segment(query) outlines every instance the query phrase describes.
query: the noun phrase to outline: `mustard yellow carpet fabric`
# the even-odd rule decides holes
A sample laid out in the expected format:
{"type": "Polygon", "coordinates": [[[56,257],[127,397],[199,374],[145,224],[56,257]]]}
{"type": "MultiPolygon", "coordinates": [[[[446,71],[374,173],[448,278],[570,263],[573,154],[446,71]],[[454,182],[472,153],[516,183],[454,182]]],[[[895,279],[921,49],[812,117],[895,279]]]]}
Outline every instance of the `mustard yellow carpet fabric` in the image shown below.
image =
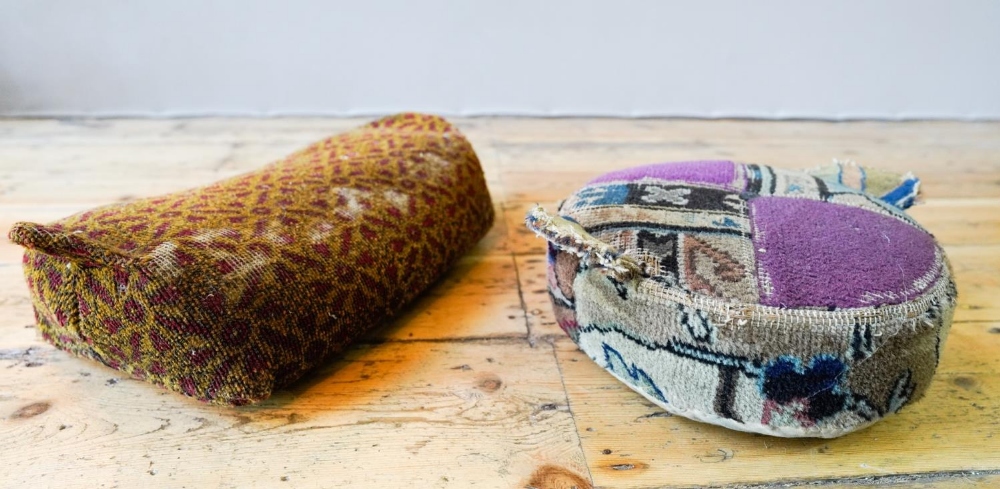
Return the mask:
{"type": "Polygon", "coordinates": [[[71,353],[96,360],[133,376],[212,403],[239,405],[260,401],[343,349],[350,341],[387,319],[437,279],[487,232],[495,216],[478,158],[467,140],[447,121],[427,114],[398,114],[324,140],[257,171],[188,191],[96,208],[49,224],[17,223],[9,233],[10,240],[25,247],[24,268],[40,331],[46,340],[71,353]]]}

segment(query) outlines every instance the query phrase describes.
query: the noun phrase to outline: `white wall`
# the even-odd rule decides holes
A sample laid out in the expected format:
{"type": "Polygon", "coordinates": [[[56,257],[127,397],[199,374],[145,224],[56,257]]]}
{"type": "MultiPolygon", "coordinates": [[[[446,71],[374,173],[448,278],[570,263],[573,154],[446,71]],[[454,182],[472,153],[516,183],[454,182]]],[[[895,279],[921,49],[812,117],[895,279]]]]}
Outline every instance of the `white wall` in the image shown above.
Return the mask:
{"type": "Polygon", "coordinates": [[[409,109],[468,115],[488,114],[817,118],[1000,118],[1000,0],[950,0],[594,1],[566,0],[362,0],[326,2],[319,0],[0,0],[0,115],[366,115],[409,109]]]}

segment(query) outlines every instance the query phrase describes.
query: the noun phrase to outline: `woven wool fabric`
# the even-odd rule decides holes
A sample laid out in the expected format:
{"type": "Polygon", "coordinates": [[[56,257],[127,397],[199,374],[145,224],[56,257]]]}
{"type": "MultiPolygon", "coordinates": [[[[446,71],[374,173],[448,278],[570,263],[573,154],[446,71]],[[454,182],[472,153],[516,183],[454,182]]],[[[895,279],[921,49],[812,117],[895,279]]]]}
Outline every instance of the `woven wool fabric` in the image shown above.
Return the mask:
{"type": "Polygon", "coordinates": [[[527,226],[549,240],[549,290],[558,323],[587,355],[618,378],[669,412],[735,429],[780,436],[834,437],[866,426],[919,398],[930,384],[954,310],[956,291],[942,247],[903,211],[916,197],[919,181],[910,174],[902,177],[843,163],[805,173],[726,161],[700,161],[655,165],[613,172],[594,179],[562,203],[556,217],[537,207],[528,214],[527,226]]]}
{"type": "Polygon", "coordinates": [[[392,315],[431,284],[486,233],[493,220],[493,208],[478,159],[468,141],[444,119],[427,115],[400,113],[312,145],[262,169],[197,189],[93,209],[46,225],[17,223],[10,232],[11,240],[26,247],[24,267],[41,335],[55,346],[206,402],[238,405],[261,400],[344,348],[349,342],[392,315]]]}

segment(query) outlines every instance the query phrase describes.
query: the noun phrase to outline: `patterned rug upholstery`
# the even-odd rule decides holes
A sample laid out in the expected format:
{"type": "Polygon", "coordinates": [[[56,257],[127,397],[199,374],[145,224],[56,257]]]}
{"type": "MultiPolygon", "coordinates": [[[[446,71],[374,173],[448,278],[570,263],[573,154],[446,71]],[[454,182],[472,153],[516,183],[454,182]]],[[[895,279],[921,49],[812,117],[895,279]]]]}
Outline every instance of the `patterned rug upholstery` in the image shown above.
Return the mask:
{"type": "Polygon", "coordinates": [[[472,146],[456,128],[438,116],[409,113],[387,117],[318,142],[258,170],[194,189],[95,208],[48,224],[17,222],[10,231],[10,240],[25,247],[24,269],[41,335],[57,347],[115,368],[126,374],[208,402],[235,405],[259,402],[335,355],[360,336],[385,321],[432,284],[490,229],[495,214],[482,170],[472,146]]]}
{"type": "Polygon", "coordinates": [[[594,179],[560,204],[557,217],[535,207],[527,217],[528,227],[549,240],[549,290],[558,323],[585,353],[612,374],[671,413],[740,430],[779,436],[834,437],[865,427],[920,397],[931,381],[951,320],[957,294],[946,257],[934,238],[904,212],[916,198],[920,182],[911,175],[900,176],[841,162],[807,172],[725,161],[696,161],[652,165],[608,173],[594,179]]]}

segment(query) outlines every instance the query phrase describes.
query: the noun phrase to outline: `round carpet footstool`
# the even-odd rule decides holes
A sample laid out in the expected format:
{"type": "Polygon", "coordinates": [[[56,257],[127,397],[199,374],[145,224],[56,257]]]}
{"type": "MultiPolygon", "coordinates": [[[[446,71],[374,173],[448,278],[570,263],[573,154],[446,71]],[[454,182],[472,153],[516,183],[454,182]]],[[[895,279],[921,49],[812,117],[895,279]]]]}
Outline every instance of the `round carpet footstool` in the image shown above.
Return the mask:
{"type": "Polygon", "coordinates": [[[831,166],[804,172],[726,161],[697,161],[653,165],[608,173],[596,178],[562,202],[555,216],[536,206],[526,217],[528,227],[549,241],[548,285],[557,321],[583,352],[621,381],[670,413],[734,429],[786,437],[835,437],[867,426],[922,396],[934,374],[954,310],[956,291],[947,259],[933,237],[902,210],[913,204],[920,182],[911,175],[900,176],[837,162],[831,166]]]}

